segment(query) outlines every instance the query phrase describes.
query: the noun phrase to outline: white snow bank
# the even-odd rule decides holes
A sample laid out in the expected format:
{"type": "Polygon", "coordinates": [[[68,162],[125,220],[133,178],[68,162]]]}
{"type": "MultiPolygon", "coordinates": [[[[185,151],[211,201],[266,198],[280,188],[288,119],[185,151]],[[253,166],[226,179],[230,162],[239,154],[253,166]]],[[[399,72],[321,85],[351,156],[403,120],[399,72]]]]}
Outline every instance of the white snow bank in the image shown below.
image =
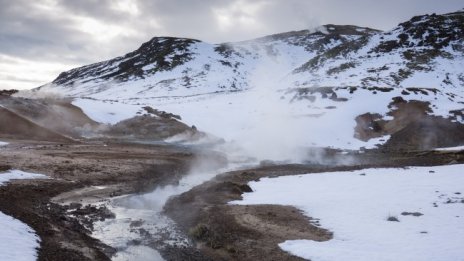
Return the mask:
{"type": "Polygon", "coordinates": [[[9,143],[5,142],[0,141],[0,146],[5,146],[9,143]]]}
{"type": "Polygon", "coordinates": [[[464,238],[464,164],[432,167],[416,167],[404,169],[368,169],[350,172],[338,172],[269,178],[264,178],[257,182],[250,182],[253,193],[245,193],[242,201],[234,201],[233,204],[271,204],[292,205],[303,210],[306,215],[320,219],[321,226],[334,232],[334,239],[324,242],[318,242],[307,240],[291,240],[278,244],[282,249],[300,257],[317,261],[355,260],[360,261],[381,260],[463,260],[464,252],[462,245],[464,238]],[[423,216],[402,215],[403,212],[420,212],[423,216]],[[386,221],[389,216],[396,216],[400,222],[386,221]]]}
{"type": "MultiPolygon", "coordinates": [[[[16,219],[0,212],[0,260],[28,261],[37,259],[37,250],[39,247],[40,238],[36,235],[34,230],[27,225],[16,219]]],[[[11,170],[11,171],[0,173],[0,186],[12,179],[21,179],[44,178],[47,176],[37,174],[29,173],[17,170],[11,170]]]]}
{"type": "Polygon", "coordinates": [[[464,146],[458,146],[457,147],[453,147],[439,148],[434,149],[437,151],[455,151],[464,150],[464,146]]]}
{"type": "Polygon", "coordinates": [[[93,120],[97,122],[109,124],[114,124],[120,121],[136,116],[137,112],[141,111],[141,106],[121,103],[114,101],[110,101],[87,99],[75,99],[72,104],[82,109],[85,114],[93,120]]]}
{"type": "Polygon", "coordinates": [[[0,173],[0,185],[5,185],[3,184],[11,180],[18,179],[30,179],[43,178],[47,178],[47,176],[40,174],[31,173],[25,172],[18,170],[8,170],[10,171],[0,173]]]}
{"type": "Polygon", "coordinates": [[[16,219],[0,212],[0,223],[2,227],[0,234],[0,260],[9,260],[22,261],[37,260],[37,249],[39,245],[40,238],[35,234],[34,230],[27,225],[16,219]]]}

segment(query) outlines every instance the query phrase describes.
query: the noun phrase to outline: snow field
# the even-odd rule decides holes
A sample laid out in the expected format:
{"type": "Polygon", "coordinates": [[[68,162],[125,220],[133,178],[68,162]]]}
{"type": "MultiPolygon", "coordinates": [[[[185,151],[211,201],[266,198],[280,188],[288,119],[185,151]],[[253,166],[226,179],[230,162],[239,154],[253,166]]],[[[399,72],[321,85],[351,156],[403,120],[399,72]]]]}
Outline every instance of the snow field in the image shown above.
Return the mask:
{"type": "Polygon", "coordinates": [[[405,260],[464,260],[464,249],[461,244],[464,240],[464,164],[432,167],[413,167],[402,169],[367,169],[349,172],[337,172],[268,178],[264,178],[257,182],[249,182],[253,192],[243,194],[243,200],[230,202],[233,204],[268,204],[291,205],[300,209],[307,215],[320,220],[321,227],[334,232],[334,238],[325,242],[319,242],[307,240],[289,240],[278,245],[283,249],[294,255],[315,261],[358,260],[377,260],[382,261],[405,260]],[[387,221],[387,217],[396,217],[400,222],[387,221]],[[416,212],[422,214],[418,216],[410,215],[416,212]]]}

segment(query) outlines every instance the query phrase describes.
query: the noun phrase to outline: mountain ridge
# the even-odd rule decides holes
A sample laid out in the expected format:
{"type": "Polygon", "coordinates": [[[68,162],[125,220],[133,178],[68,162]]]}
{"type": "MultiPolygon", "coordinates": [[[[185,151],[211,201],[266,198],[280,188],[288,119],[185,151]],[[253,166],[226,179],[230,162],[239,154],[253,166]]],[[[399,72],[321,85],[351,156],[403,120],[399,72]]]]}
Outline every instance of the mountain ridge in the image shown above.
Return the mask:
{"type": "MultiPolygon", "coordinates": [[[[451,122],[464,123],[464,45],[464,11],[449,14],[416,16],[389,31],[381,31],[364,27],[328,25],[312,30],[292,31],[234,43],[211,44],[187,38],[156,37],[141,45],[137,50],[111,60],[74,69],[62,74],[51,83],[33,90],[36,94],[52,92],[76,98],[74,104],[91,114],[98,110],[113,113],[121,111],[111,106],[118,106],[128,111],[138,111],[141,104],[182,116],[185,123],[228,140],[248,139],[254,135],[257,140],[261,139],[260,133],[269,131],[257,128],[256,123],[270,121],[268,128],[297,137],[291,147],[302,146],[329,146],[337,148],[352,148],[369,147],[413,123],[401,119],[410,116],[410,110],[419,110],[420,120],[427,120],[429,116],[444,118],[451,122]],[[393,113],[397,105],[401,109],[399,113],[393,113]]],[[[121,121],[127,118],[107,116],[121,121]]],[[[279,133],[273,140],[283,138],[279,133]]]]}
{"type": "MultiPolygon", "coordinates": [[[[366,59],[369,61],[374,56],[402,49],[401,58],[408,62],[407,67],[398,69],[393,75],[381,76],[385,78],[391,78],[388,83],[384,81],[378,85],[398,85],[416,71],[430,70],[430,61],[438,57],[454,57],[444,48],[451,46],[452,51],[456,51],[462,55],[462,42],[464,38],[464,16],[462,11],[441,15],[430,15],[416,16],[405,22],[401,23],[391,31],[384,32],[374,29],[349,25],[337,25],[329,24],[312,30],[303,30],[280,33],[234,43],[209,44],[196,39],[167,37],[155,37],[144,43],[136,50],[125,55],[105,61],[73,69],[62,73],[51,84],[70,86],[81,78],[83,83],[100,79],[104,81],[114,80],[121,81],[142,79],[153,76],[160,71],[169,71],[202,55],[189,48],[196,43],[200,43],[211,46],[224,59],[216,59],[223,65],[231,67],[239,67],[246,55],[256,56],[256,45],[261,43],[269,56],[277,55],[268,43],[278,41],[282,41],[291,47],[300,45],[314,53],[313,58],[307,58],[304,63],[293,69],[292,74],[307,73],[321,74],[320,69],[321,65],[337,62],[335,58],[340,57],[346,58],[347,62],[325,69],[325,73],[334,75],[357,66],[352,60],[366,59]],[[379,36],[377,45],[365,51],[364,56],[355,56],[361,48],[362,50],[374,36],[379,36]],[[227,60],[231,55],[241,58],[234,62],[227,60]],[[147,70],[143,70],[146,65],[153,65],[147,70]],[[110,66],[119,63],[116,68],[110,66]]],[[[373,86],[374,74],[385,69],[385,67],[370,68],[370,75],[359,80],[360,84],[373,86]]],[[[464,75],[460,75],[458,81],[461,86],[464,82],[464,75]]],[[[183,80],[196,77],[187,73],[183,80]]],[[[237,81],[232,81],[231,85],[237,85],[237,81]]],[[[445,77],[444,82],[451,80],[445,77]]],[[[311,85],[317,86],[314,80],[311,85]]]]}

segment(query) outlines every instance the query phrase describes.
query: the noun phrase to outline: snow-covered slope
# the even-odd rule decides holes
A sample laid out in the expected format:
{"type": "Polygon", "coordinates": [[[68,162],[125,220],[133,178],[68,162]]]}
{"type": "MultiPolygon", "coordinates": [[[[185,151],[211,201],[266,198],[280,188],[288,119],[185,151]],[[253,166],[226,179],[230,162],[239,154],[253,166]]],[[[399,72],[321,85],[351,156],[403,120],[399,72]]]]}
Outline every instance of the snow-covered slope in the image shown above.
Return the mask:
{"type": "Polygon", "coordinates": [[[282,70],[271,76],[275,79],[279,80],[304,64],[309,60],[338,46],[349,43],[364,36],[368,36],[378,32],[371,29],[352,26],[339,26],[331,25],[327,27],[322,27],[315,31],[306,30],[273,35],[253,40],[235,43],[212,44],[190,39],[163,37],[155,37],[135,51],[115,59],[74,69],[70,71],[61,73],[52,83],[38,88],[42,91],[51,90],[74,96],[80,95],[91,96],[95,98],[115,98],[119,99],[160,97],[167,96],[186,96],[217,92],[246,90],[250,88],[254,71],[270,63],[278,63],[282,70]]]}
{"type": "Polygon", "coordinates": [[[293,72],[304,78],[298,82],[303,85],[344,86],[378,86],[401,87],[426,87],[460,89],[464,86],[464,61],[463,57],[464,53],[463,45],[464,41],[464,12],[457,12],[444,15],[430,15],[414,17],[409,21],[402,23],[390,31],[362,37],[331,49],[331,50],[313,58],[293,72]]]}
{"type": "Polygon", "coordinates": [[[212,44],[190,39],[163,37],[155,37],[135,51],[111,60],[74,69],[61,74],[51,83],[33,90],[37,93],[53,92],[80,98],[73,102],[97,120],[111,122],[129,117],[144,104],[182,116],[184,122],[228,140],[237,140],[254,150],[260,150],[261,145],[280,140],[283,147],[312,146],[330,146],[340,148],[355,148],[371,146],[407,125],[400,114],[392,111],[416,106],[422,108],[422,114],[442,116],[456,122],[464,122],[464,11],[441,15],[428,15],[415,17],[387,32],[353,26],[325,25],[317,29],[289,32],[236,43],[212,44]],[[369,133],[372,126],[383,126],[375,134],[369,133]],[[372,113],[363,118],[355,120],[358,115],[372,113]],[[99,110],[101,106],[105,108],[104,114],[99,110]]]}
{"type": "Polygon", "coordinates": [[[55,90],[59,87],[63,93],[73,95],[88,95],[105,98],[112,94],[122,98],[139,98],[182,95],[191,95],[219,91],[248,89],[253,70],[270,60],[285,64],[286,69],[274,76],[285,76],[289,78],[288,82],[301,86],[379,86],[402,87],[464,87],[463,57],[464,17],[463,11],[442,15],[428,15],[415,17],[387,32],[353,26],[326,25],[311,31],[307,30],[284,33],[237,43],[212,44],[190,39],[163,37],[155,37],[135,51],[111,60],[86,66],[61,73],[52,83],[40,88],[55,90]]]}

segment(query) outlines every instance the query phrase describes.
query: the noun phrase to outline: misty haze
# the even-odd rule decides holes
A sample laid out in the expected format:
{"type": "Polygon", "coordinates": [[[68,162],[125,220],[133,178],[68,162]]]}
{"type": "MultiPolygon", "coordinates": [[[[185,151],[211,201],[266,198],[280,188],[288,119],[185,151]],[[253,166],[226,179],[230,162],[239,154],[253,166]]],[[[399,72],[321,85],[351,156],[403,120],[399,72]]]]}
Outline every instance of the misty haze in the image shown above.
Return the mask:
{"type": "Polygon", "coordinates": [[[167,260],[205,260],[420,261],[463,261],[464,223],[464,11],[462,0],[367,1],[315,0],[213,0],[209,1],[159,0],[72,1],[68,0],[10,1],[0,0],[0,253],[0,260],[167,260]]]}

